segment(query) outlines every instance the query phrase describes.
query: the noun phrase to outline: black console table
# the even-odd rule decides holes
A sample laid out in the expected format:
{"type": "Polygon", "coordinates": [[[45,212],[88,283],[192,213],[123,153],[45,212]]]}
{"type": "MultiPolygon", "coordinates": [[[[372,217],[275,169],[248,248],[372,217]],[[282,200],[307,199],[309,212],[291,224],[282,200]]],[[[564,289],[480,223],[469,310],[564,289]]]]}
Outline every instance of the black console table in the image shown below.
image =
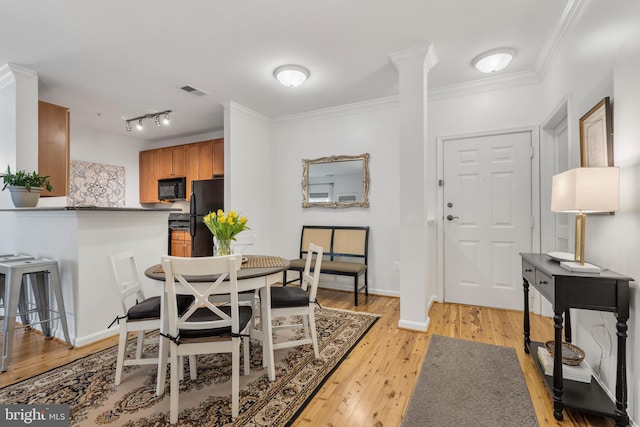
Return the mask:
{"type": "Polygon", "coordinates": [[[558,420],[562,420],[564,407],[603,416],[616,418],[616,426],[628,426],[629,420],[627,412],[626,353],[627,323],[629,315],[629,282],[634,279],[606,270],[599,274],[569,272],[545,254],[529,253],[521,253],[524,297],[524,351],[530,353],[543,376],[548,389],[553,399],[554,417],[558,420]],[[596,381],[592,379],[591,383],[584,383],[562,379],[562,342],[563,314],[565,325],[565,340],[571,343],[570,308],[584,309],[613,312],[617,319],[616,325],[617,345],[616,402],[612,401],[596,381]],[[544,372],[537,358],[537,348],[544,344],[530,341],[529,298],[529,288],[530,284],[539,291],[544,298],[552,303],[554,314],[554,336],[555,344],[553,377],[544,376],[544,372]]]}

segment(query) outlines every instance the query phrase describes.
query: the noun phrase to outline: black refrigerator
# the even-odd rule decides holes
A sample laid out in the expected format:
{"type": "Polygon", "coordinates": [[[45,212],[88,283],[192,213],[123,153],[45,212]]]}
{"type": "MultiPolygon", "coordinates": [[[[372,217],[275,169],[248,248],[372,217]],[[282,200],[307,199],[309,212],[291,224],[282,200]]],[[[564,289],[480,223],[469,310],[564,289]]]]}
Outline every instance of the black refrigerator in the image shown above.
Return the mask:
{"type": "Polygon", "coordinates": [[[224,178],[215,178],[206,180],[196,180],[192,181],[192,185],[190,199],[190,205],[189,226],[191,238],[191,257],[213,256],[213,236],[202,220],[209,212],[217,212],[218,209],[224,209],[224,178]]]}

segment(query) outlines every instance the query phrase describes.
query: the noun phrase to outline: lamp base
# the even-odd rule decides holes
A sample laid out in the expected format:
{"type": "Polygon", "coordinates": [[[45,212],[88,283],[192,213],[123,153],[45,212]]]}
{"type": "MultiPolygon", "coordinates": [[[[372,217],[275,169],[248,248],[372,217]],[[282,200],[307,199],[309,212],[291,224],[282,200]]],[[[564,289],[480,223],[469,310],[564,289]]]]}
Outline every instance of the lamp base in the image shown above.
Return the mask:
{"type": "Polygon", "coordinates": [[[577,262],[568,261],[560,262],[560,266],[567,270],[575,272],[592,273],[600,273],[603,269],[595,265],[587,263],[581,264],[577,262]]]}

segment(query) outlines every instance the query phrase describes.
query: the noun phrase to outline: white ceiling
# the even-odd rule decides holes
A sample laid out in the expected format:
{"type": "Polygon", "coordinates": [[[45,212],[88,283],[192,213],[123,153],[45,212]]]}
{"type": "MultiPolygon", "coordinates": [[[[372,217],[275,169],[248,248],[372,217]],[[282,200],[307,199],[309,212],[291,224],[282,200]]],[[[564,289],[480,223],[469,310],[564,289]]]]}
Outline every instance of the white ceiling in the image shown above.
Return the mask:
{"type": "MultiPolygon", "coordinates": [[[[169,109],[173,110],[171,126],[156,128],[152,120],[146,120],[143,139],[158,140],[223,129],[223,101],[231,100],[271,118],[396,95],[398,74],[387,55],[412,47],[433,43],[439,61],[428,75],[429,89],[448,89],[480,80],[539,74],[566,18],[564,11],[580,0],[188,0],[114,0],[106,1],[66,0],[0,0],[0,66],[9,62],[38,72],[40,99],[71,108],[72,121],[103,130],[125,134],[124,119],[169,109]],[[507,69],[494,75],[482,75],[471,66],[472,58],[485,51],[504,46],[515,48],[518,54],[507,69]],[[310,79],[298,88],[282,87],[272,76],[273,69],[288,62],[303,65],[311,71],[310,79]],[[186,83],[209,93],[200,98],[180,90],[186,83]]],[[[134,129],[130,134],[142,135],[134,129]]]]}

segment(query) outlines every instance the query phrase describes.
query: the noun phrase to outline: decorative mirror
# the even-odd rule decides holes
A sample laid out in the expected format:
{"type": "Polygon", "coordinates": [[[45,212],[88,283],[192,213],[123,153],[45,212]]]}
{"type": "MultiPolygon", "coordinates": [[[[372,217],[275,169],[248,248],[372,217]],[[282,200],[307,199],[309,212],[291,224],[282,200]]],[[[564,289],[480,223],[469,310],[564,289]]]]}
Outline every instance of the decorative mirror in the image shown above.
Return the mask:
{"type": "Polygon", "coordinates": [[[303,176],[302,180],[303,200],[302,206],[305,208],[314,206],[334,208],[345,207],[369,207],[369,153],[356,156],[333,156],[320,158],[312,160],[303,159],[303,176]]]}

